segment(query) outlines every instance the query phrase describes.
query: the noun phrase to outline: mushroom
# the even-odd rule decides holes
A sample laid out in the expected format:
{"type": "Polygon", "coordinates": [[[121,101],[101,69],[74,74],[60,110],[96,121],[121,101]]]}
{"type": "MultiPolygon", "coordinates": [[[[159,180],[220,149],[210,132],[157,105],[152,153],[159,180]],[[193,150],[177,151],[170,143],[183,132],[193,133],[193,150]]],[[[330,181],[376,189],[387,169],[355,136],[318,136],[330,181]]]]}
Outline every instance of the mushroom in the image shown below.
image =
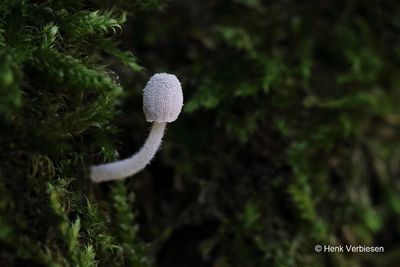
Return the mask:
{"type": "Polygon", "coordinates": [[[126,178],[135,174],[145,168],[154,156],[160,146],[166,125],[166,123],[175,121],[180,113],[183,105],[183,95],[181,85],[176,76],[172,74],[159,73],[152,76],[146,85],[143,91],[143,109],[146,120],[153,123],[150,133],[142,148],[135,154],[129,158],[122,160],[110,163],[90,167],[90,179],[96,183],[101,182],[126,178]]]}

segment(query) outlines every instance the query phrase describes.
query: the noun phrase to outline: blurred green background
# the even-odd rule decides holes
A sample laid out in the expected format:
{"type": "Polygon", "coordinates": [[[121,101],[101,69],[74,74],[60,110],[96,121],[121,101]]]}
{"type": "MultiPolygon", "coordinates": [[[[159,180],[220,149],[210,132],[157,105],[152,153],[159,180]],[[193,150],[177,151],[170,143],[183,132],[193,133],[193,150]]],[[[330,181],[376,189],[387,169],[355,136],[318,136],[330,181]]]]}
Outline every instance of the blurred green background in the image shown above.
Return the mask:
{"type": "Polygon", "coordinates": [[[209,266],[216,267],[301,266],[400,266],[400,59],[400,2],[387,0],[291,1],[232,0],[228,1],[198,0],[85,1],[77,0],[54,1],[2,0],[0,8],[0,266],[209,266]],[[87,168],[91,165],[129,156],[143,144],[150,126],[142,114],[142,90],[149,77],[156,72],[175,73],[182,83],[185,101],[184,109],[177,121],[168,125],[162,148],[144,171],[122,182],[92,184],[87,178],[87,168]],[[317,245],[384,246],[384,253],[316,253],[313,247],[317,245]]]}

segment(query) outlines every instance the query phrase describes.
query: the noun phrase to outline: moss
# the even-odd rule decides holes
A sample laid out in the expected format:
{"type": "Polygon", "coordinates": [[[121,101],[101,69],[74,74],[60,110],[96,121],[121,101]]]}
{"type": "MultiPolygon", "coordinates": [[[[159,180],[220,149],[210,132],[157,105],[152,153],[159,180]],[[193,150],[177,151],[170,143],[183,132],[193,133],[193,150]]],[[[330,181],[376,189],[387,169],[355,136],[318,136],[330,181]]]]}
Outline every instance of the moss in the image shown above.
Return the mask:
{"type": "Polygon", "coordinates": [[[301,266],[397,266],[400,258],[399,136],[399,67],[398,36],[400,5],[394,1],[260,1],[248,0],[216,1],[162,1],[154,0],[128,1],[0,1],[0,266],[301,266]],[[148,131],[141,110],[141,92],[147,78],[155,72],[175,73],[182,82],[185,99],[184,114],[168,129],[162,149],[150,166],[134,178],[123,182],[94,185],[87,178],[88,166],[128,156],[140,146],[148,131]],[[385,253],[318,253],[314,251],[315,244],[384,246],[385,253]]]}
{"type": "MultiPolygon", "coordinates": [[[[80,1],[51,1],[40,3],[33,1],[2,1],[0,5],[1,27],[1,91],[0,120],[2,131],[0,139],[1,229],[0,240],[1,244],[0,261],[2,266],[123,266],[126,261],[124,256],[133,254],[150,262],[143,241],[119,243],[118,225],[108,213],[114,209],[110,192],[105,192],[99,187],[93,187],[86,177],[87,166],[95,161],[115,159],[114,140],[116,130],[111,121],[117,114],[117,101],[123,90],[116,81],[106,61],[113,56],[104,57],[104,53],[117,54],[116,58],[127,65],[138,66],[132,54],[118,50],[117,43],[105,50],[104,43],[112,43],[124,20],[124,14],[116,8],[112,11],[80,1]]],[[[120,205],[126,205],[124,212],[129,213],[135,206],[126,204],[123,191],[114,193],[121,198],[120,205]]],[[[122,211],[117,209],[115,213],[120,216],[127,216],[122,211]]],[[[130,222],[134,228],[135,222],[132,217],[130,222]]]]}

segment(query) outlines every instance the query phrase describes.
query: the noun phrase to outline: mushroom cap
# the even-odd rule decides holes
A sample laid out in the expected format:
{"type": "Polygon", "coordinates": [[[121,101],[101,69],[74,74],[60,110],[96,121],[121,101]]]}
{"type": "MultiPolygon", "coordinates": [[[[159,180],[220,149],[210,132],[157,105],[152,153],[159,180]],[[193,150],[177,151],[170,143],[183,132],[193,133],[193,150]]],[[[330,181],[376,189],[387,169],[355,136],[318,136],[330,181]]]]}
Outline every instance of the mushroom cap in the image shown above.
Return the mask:
{"type": "Polygon", "coordinates": [[[181,85],[176,76],[172,74],[162,73],[157,73],[152,76],[146,85],[143,91],[143,110],[147,121],[152,122],[171,122],[176,120],[181,111],[183,104],[183,95],[181,85]]]}

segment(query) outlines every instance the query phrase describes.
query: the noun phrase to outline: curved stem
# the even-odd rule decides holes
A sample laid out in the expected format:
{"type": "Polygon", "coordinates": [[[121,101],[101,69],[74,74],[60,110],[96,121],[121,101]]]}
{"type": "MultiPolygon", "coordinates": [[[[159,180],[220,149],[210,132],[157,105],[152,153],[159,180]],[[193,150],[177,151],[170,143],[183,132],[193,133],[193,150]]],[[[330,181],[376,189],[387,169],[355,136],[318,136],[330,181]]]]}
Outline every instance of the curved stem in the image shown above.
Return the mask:
{"type": "Polygon", "coordinates": [[[138,172],[144,168],[150,161],[154,156],[158,149],[161,143],[165,128],[166,124],[165,122],[159,123],[154,121],[152,128],[146,141],[141,149],[135,154],[131,157],[123,160],[111,163],[104,164],[96,166],[92,166],[90,172],[90,179],[94,182],[100,182],[121,179],[125,178],[134,174],[138,172]]]}

